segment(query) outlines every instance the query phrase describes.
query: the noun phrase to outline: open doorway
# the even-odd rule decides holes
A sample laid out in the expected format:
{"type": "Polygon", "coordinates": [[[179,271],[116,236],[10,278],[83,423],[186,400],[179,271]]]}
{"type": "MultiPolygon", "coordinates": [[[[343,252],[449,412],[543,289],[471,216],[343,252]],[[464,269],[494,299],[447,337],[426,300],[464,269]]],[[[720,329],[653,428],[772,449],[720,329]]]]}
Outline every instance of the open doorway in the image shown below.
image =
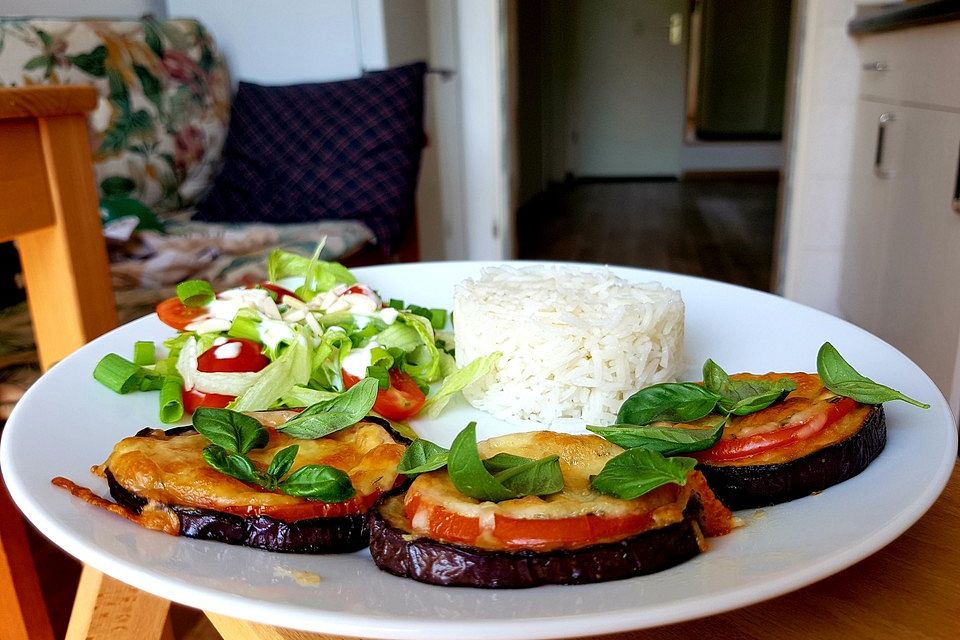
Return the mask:
{"type": "Polygon", "coordinates": [[[784,158],[782,139],[791,3],[767,0],[540,0],[518,2],[515,10],[517,54],[517,255],[525,259],[581,260],[667,270],[720,279],[760,289],[770,289],[780,176],[784,158]]]}

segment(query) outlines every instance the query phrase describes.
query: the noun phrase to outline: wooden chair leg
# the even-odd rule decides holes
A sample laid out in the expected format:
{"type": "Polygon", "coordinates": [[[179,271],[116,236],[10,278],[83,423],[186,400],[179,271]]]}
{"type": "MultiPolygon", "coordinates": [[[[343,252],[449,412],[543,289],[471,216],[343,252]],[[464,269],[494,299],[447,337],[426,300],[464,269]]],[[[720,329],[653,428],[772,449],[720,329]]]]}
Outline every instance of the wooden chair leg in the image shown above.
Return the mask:
{"type": "Polygon", "coordinates": [[[14,506],[0,476],[0,635],[6,640],[53,640],[53,633],[30,550],[24,523],[18,511],[14,506]]]}
{"type": "Polygon", "coordinates": [[[225,640],[343,640],[333,637],[288,629],[246,621],[210,612],[206,612],[207,617],[225,640]]]}
{"type": "Polygon", "coordinates": [[[169,601],[136,589],[103,574],[88,566],[84,567],[65,640],[149,640],[160,639],[165,632],[170,605],[169,601]]]}

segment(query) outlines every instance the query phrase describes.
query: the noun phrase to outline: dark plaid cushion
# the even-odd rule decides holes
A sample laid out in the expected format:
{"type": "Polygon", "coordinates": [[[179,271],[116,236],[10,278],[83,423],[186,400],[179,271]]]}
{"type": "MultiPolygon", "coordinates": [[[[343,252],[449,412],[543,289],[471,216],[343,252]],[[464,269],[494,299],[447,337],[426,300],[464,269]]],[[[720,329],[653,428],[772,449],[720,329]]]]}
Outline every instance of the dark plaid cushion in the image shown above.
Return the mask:
{"type": "Polygon", "coordinates": [[[372,229],[385,253],[396,249],[412,217],[415,191],[424,136],[422,126],[424,64],[418,63],[337,82],[268,87],[241,82],[233,106],[224,153],[224,165],[210,192],[200,205],[194,220],[221,222],[250,222],[287,223],[331,219],[359,219],[372,229]]]}

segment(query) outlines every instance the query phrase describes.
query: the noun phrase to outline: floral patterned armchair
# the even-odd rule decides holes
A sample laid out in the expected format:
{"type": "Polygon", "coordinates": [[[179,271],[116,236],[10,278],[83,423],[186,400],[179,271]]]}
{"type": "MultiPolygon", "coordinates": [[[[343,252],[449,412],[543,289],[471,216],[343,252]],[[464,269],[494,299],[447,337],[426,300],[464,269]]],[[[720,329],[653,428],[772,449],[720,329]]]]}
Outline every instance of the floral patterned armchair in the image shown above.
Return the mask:
{"type": "Polygon", "coordinates": [[[19,86],[42,83],[91,84],[99,90],[99,104],[90,121],[94,168],[108,239],[121,240],[113,243],[112,270],[117,288],[166,287],[188,277],[202,277],[228,287],[244,279],[259,278],[264,255],[276,245],[309,254],[320,240],[325,238],[324,259],[336,259],[360,249],[374,237],[369,228],[357,221],[345,220],[283,225],[202,223],[190,220],[190,210],[207,190],[217,172],[227,130],[231,101],[231,85],[226,65],[209,32],[195,19],[162,20],[146,17],[140,20],[71,20],[36,18],[0,18],[0,86],[19,86]],[[142,231],[129,243],[132,219],[142,231]]]}

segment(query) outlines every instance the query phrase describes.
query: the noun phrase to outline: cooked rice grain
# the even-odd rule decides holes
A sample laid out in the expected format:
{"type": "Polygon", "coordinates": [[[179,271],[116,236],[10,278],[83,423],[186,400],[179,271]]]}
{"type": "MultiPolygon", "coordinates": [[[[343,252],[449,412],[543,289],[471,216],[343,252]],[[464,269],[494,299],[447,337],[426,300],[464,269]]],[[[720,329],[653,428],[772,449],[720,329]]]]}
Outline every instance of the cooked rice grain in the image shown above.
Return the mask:
{"type": "Polygon", "coordinates": [[[607,269],[546,266],[502,267],[486,268],[478,279],[468,279],[456,288],[454,298],[455,344],[458,365],[462,366],[477,357],[497,351],[504,353],[493,373],[464,390],[464,395],[473,406],[513,423],[530,420],[549,426],[576,419],[591,424],[612,424],[623,401],[641,387],[675,379],[683,370],[684,307],[680,294],[656,283],[634,284],[614,275],[607,269]]]}

